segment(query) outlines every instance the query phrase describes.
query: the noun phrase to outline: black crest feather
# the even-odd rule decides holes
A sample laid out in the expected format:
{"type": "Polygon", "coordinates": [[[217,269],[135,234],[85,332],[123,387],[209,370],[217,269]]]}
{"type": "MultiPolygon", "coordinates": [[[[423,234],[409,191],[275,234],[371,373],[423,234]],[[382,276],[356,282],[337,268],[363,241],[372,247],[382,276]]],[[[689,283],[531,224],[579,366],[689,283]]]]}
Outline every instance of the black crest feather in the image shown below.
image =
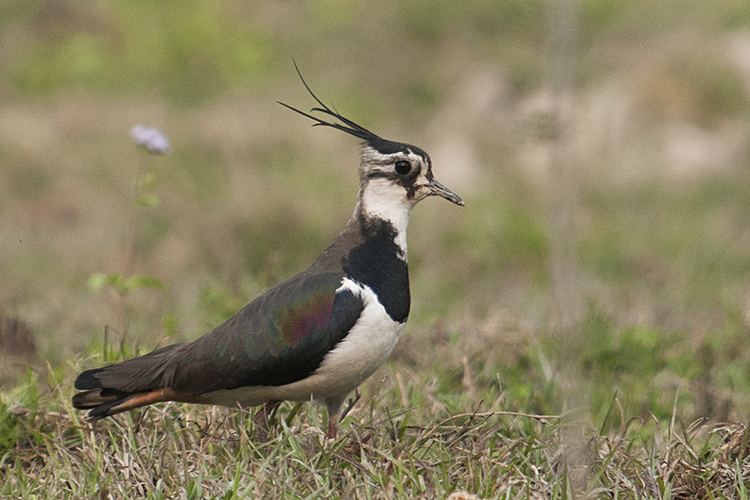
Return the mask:
{"type": "Polygon", "coordinates": [[[313,91],[304,78],[295,60],[293,60],[294,67],[301,81],[305,88],[318,104],[319,106],[311,108],[309,113],[299,109],[280,101],[276,101],[283,106],[293,111],[314,121],[313,127],[318,126],[324,126],[336,129],[357,137],[370,144],[376,144],[380,142],[391,142],[384,139],[368,129],[345,117],[325,104],[313,91]],[[322,113],[339,121],[340,123],[325,120],[312,115],[313,112],[322,113]]]}
{"type": "Polygon", "coordinates": [[[276,102],[293,111],[314,121],[313,127],[318,126],[330,127],[361,139],[367,145],[384,154],[390,154],[409,151],[419,154],[429,161],[429,157],[422,149],[415,146],[385,139],[355,122],[345,117],[335,110],[325,104],[313,91],[304,78],[296,62],[292,60],[296,71],[303,85],[308,92],[319,105],[310,109],[310,112],[306,112],[280,101],[276,102]],[[321,113],[337,121],[326,121],[310,113],[321,113]]]}

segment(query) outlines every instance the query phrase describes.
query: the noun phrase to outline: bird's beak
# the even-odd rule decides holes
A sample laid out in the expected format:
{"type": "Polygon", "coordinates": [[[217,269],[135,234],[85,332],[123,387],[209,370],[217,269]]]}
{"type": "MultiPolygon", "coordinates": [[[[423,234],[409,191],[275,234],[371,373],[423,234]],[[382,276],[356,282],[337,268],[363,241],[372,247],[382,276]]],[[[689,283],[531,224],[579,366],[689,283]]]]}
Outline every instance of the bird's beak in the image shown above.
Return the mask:
{"type": "Polygon", "coordinates": [[[433,178],[430,182],[428,186],[430,191],[430,195],[434,195],[439,196],[451,202],[460,206],[464,206],[464,202],[460,196],[435,179],[433,178]]]}

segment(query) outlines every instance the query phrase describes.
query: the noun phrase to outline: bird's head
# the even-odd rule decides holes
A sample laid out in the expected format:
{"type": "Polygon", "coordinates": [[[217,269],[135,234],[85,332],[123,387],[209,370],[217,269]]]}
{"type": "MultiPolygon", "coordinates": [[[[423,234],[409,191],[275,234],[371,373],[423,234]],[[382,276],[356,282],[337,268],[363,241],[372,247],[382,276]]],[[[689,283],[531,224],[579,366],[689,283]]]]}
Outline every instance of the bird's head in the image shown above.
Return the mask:
{"type": "Polygon", "coordinates": [[[429,196],[439,196],[460,206],[465,205],[461,197],[438,181],[432,173],[432,163],[428,154],[420,148],[409,144],[392,141],[383,138],[342,115],[322,102],[305,81],[295,63],[294,65],[304,86],[319,105],[311,109],[309,113],[280,102],[284,106],[314,121],[313,126],[324,126],[333,128],[361,139],[360,188],[360,202],[372,212],[391,212],[395,210],[408,212],[417,202],[429,196]],[[318,113],[334,120],[327,121],[311,114],[318,113]]]}
{"type": "Polygon", "coordinates": [[[458,205],[463,206],[464,202],[457,194],[436,180],[432,172],[432,163],[428,154],[420,148],[412,145],[385,140],[378,138],[364,142],[361,151],[360,180],[363,191],[376,186],[383,192],[393,191],[393,197],[403,197],[404,201],[412,206],[421,200],[429,196],[439,196],[458,205]]]}

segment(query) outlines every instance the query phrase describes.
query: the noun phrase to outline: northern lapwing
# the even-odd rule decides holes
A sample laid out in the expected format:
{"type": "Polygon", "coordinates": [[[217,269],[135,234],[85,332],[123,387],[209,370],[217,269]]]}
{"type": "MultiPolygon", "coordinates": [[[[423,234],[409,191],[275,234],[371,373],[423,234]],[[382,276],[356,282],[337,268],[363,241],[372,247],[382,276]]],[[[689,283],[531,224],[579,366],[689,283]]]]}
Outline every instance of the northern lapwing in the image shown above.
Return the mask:
{"type": "Polygon", "coordinates": [[[306,270],[267,290],[222,324],[193,342],[170,345],[122,362],[82,372],[75,381],[74,408],[89,410],[88,419],[95,420],[158,402],[170,401],[243,407],[265,404],[263,413],[271,410],[282,401],[322,400],[328,408],[328,438],[335,437],[341,409],[346,396],[372,374],[387,359],[399,339],[409,313],[410,303],[406,232],[410,210],[422,199],[435,195],[462,206],[464,200],[433,177],[431,158],[425,151],[413,145],[384,139],[325,105],[299,74],[304,86],[318,105],[307,113],[286,104],[280,104],[314,121],[314,125],[333,128],[361,139],[360,185],[353,214],[340,234],[306,270]]]}

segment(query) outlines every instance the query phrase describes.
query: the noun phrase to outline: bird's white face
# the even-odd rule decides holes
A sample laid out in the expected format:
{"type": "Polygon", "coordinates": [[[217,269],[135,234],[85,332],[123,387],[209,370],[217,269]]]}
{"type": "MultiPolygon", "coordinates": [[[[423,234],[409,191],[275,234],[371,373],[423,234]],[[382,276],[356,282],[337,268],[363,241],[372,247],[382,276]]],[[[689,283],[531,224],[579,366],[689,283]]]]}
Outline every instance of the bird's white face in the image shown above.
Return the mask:
{"type": "Polygon", "coordinates": [[[464,205],[463,200],[455,193],[437,181],[432,174],[431,161],[427,153],[416,147],[404,144],[387,142],[381,151],[365,144],[362,149],[360,172],[360,189],[358,210],[362,210],[368,216],[389,221],[396,232],[395,241],[401,250],[404,260],[406,253],[406,230],[410,209],[421,200],[429,196],[439,196],[459,205],[464,205]]]}
{"type": "Polygon", "coordinates": [[[458,195],[436,180],[432,173],[431,159],[424,151],[416,147],[399,143],[399,149],[392,148],[384,152],[367,145],[363,146],[361,158],[360,175],[363,199],[370,209],[375,209],[377,205],[401,205],[408,210],[421,200],[429,196],[440,196],[458,205],[464,205],[463,201],[458,195]]]}

